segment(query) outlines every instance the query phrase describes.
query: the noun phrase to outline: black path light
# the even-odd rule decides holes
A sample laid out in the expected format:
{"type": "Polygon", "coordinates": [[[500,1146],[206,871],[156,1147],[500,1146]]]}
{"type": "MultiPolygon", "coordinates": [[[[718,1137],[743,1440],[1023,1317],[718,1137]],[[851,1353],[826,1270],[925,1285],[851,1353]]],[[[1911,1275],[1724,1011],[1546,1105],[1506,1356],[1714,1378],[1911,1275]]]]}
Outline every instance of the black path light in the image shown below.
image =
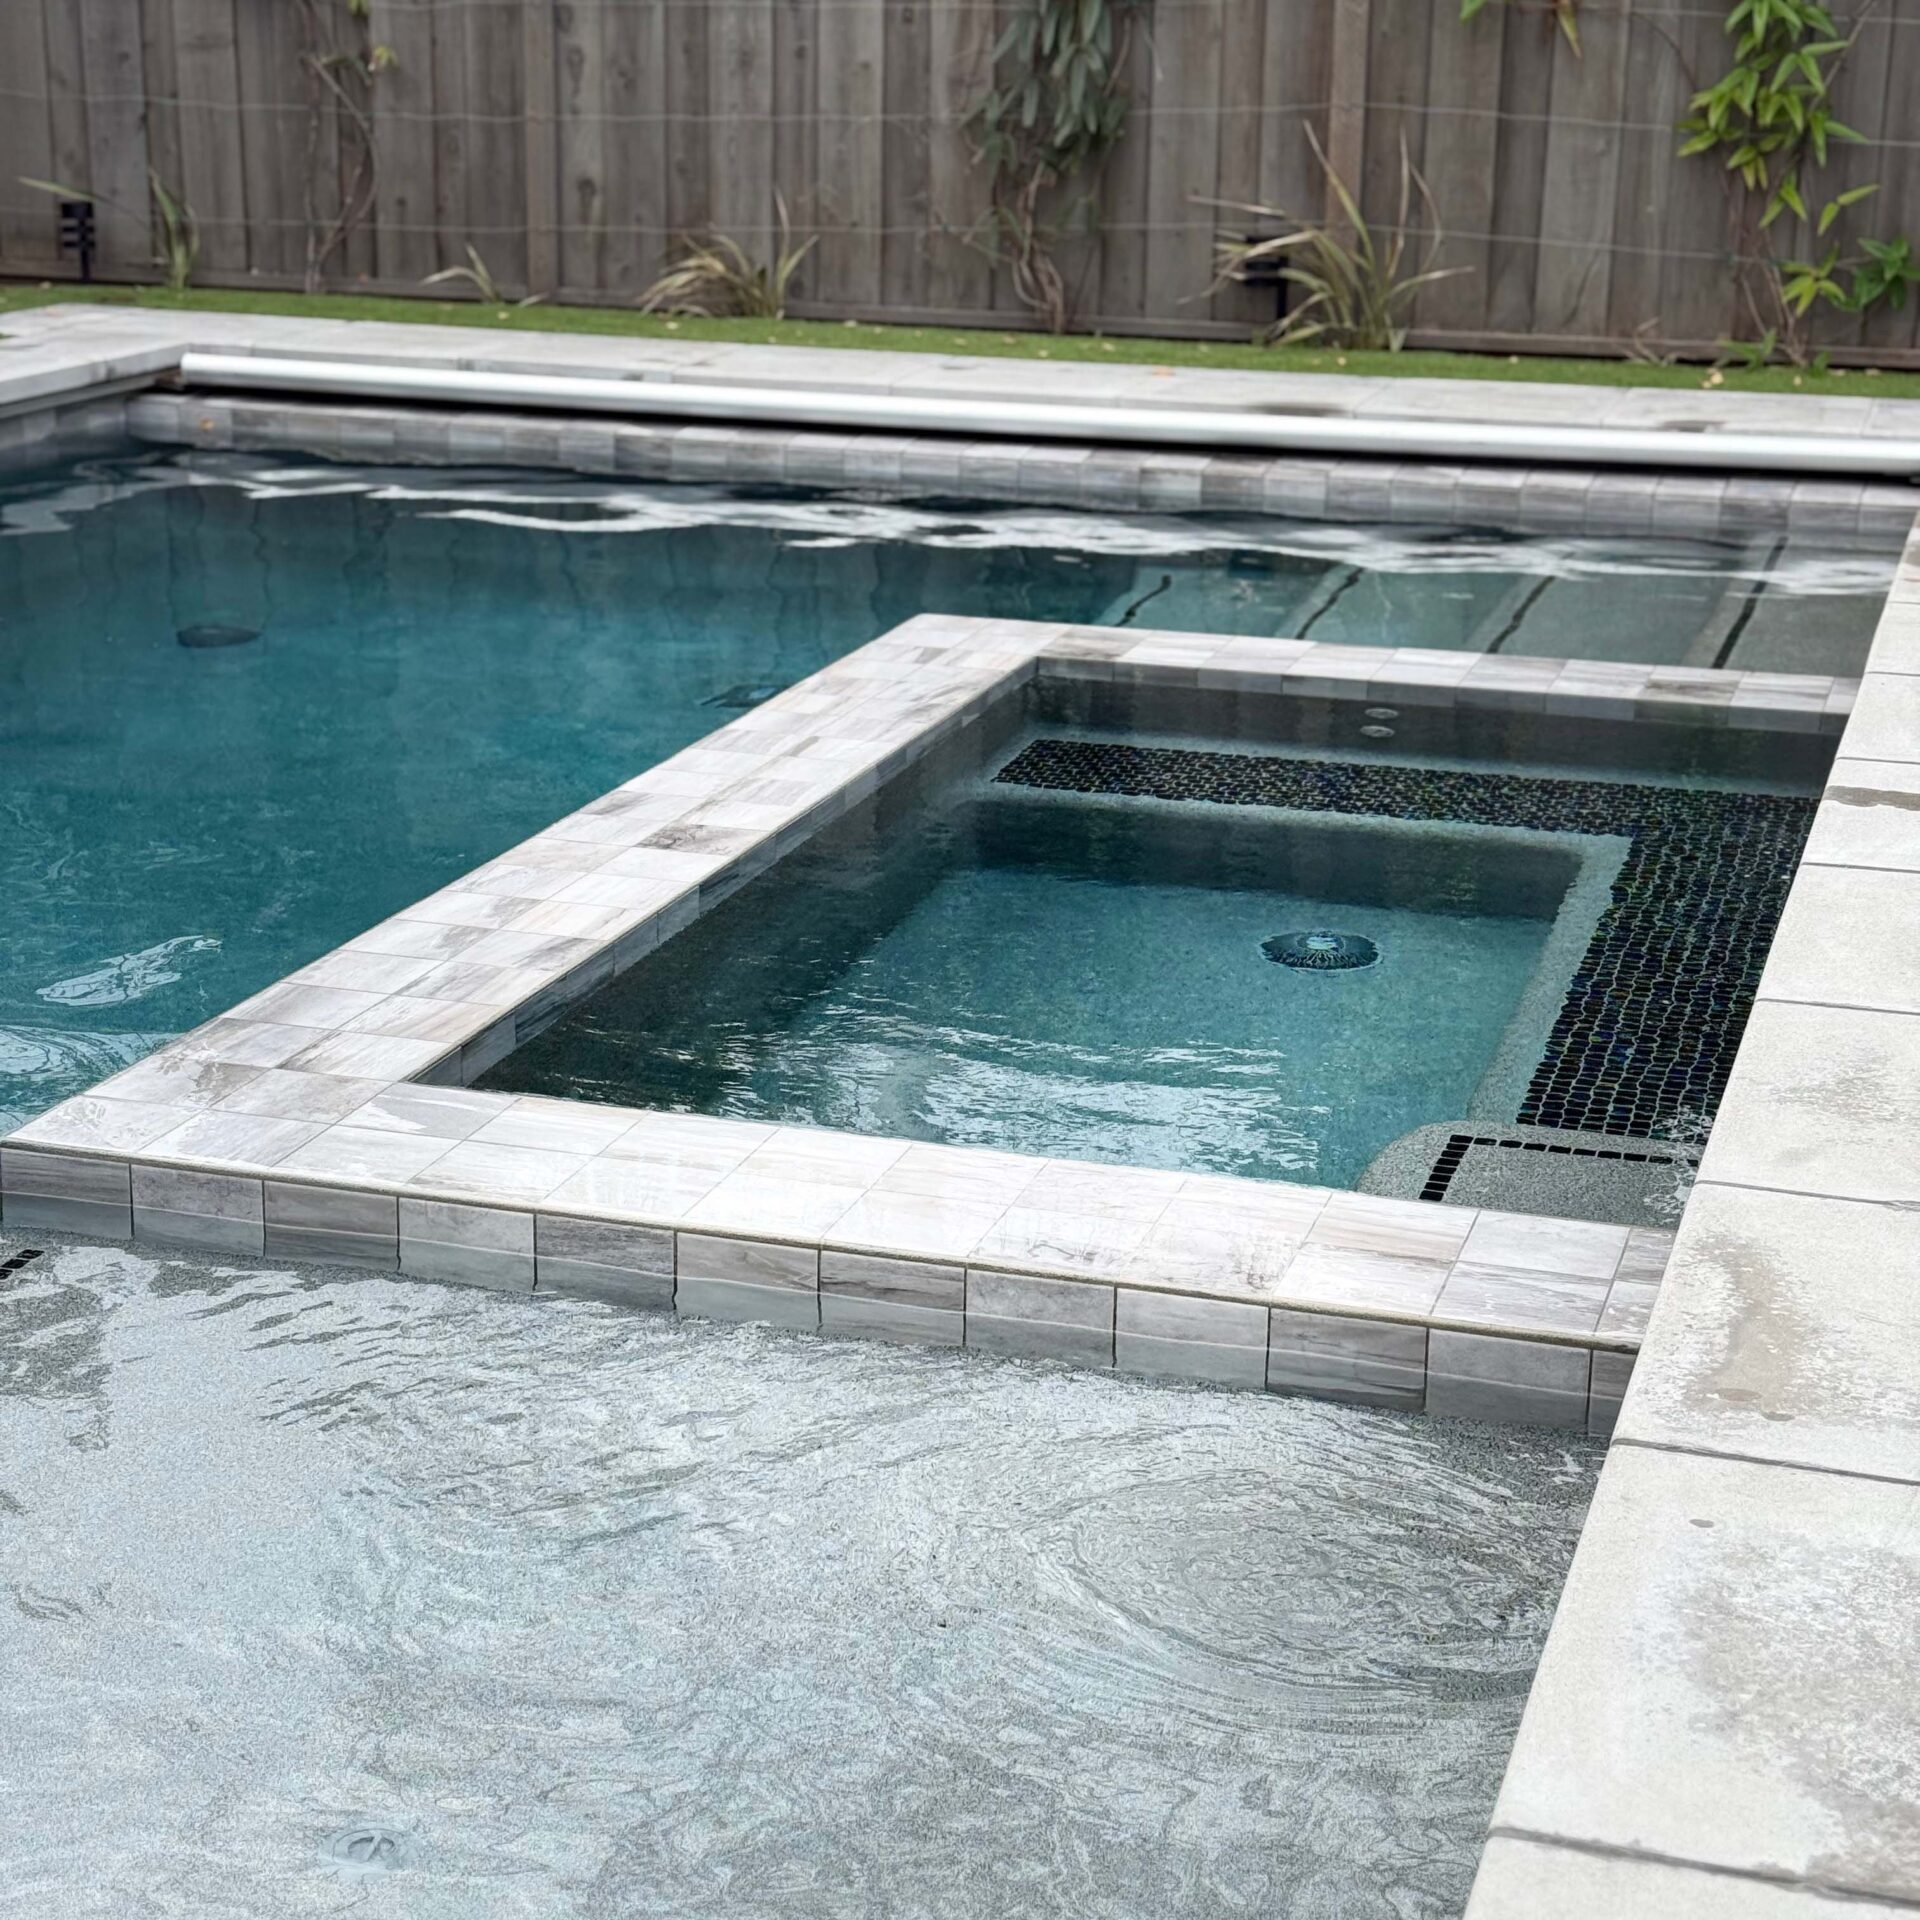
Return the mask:
{"type": "Polygon", "coordinates": [[[95,206],[90,198],[63,198],[57,201],[59,252],[78,254],[81,282],[91,283],[93,277],[92,266],[96,243],[95,206]]]}

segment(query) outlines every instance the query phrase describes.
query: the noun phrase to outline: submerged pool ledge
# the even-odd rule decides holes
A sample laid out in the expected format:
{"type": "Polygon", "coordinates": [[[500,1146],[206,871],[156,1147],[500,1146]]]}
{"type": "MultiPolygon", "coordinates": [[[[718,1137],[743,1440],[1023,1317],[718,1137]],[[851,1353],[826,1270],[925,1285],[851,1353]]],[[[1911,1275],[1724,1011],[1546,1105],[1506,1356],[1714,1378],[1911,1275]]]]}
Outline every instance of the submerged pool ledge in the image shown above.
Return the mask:
{"type": "Polygon", "coordinates": [[[1184,1174],[471,1090],[469,1083],[579,1000],[1036,678],[1117,681],[1260,696],[1530,712],[1804,734],[1837,731],[1854,693],[1843,681],[922,616],[857,651],[101,1085],[30,1122],[0,1146],[0,1205],[14,1230],[77,1232],[249,1255],[359,1262],[430,1278],[524,1291],[583,1292],[636,1305],[950,1344],[1600,1433],[1610,1430],[1668,1248],[1665,1233],[1211,1175],[1184,1174]]]}

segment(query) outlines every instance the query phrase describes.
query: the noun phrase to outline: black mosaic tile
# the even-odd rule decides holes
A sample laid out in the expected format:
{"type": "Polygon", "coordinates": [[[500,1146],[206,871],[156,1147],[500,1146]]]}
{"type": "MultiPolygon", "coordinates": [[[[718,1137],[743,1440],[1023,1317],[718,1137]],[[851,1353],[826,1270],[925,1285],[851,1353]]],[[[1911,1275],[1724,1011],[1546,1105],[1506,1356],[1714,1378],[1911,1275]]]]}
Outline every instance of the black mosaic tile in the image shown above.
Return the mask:
{"type": "Polygon", "coordinates": [[[1816,804],[1811,797],[1324,761],[1047,739],[1032,743],[996,776],[1001,782],[1052,789],[1626,837],[1629,851],[1515,1119],[1518,1123],[1644,1137],[1694,1117],[1709,1122],[1717,1108],[1816,804]]]}

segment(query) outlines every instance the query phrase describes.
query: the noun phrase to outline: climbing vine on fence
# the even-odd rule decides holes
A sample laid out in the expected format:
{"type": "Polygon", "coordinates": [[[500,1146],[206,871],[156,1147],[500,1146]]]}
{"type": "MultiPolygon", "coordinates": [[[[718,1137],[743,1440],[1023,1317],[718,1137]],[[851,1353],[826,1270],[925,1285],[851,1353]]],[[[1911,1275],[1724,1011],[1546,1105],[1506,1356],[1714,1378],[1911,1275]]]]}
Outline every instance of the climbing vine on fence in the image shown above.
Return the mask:
{"type": "MultiPolygon", "coordinates": [[[[1799,365],[1810,359],[1809,320],[1816,306],[1861,315],[1883,306],[1903,308],[1909,291],[1920,289],[1920,263],[1908,238],[1863,238],[1851,254],[1829,237],[1843,211],[1876,195],[1879,183],[1865,183],[1827,195],[1816,188],[1835,147],[1863,139],[1834,112],[1835,83],[1859,39],[1865,14],[1844,30],[1822,0],[1736,0],[1724,21],[1730,56],[1725,71],[1705,86],[1689,71],[1691,98],[1680,124],[1682,156],[1718,157],[1731,199],[1736,286],[1753,341],[1736,349],[1743,358],[1762,361],[1779,354],[1799,365]],[[1816,251],[1804,258],[1783,254],[1775,238],[1786,215],[1811,232],[1816,251]]],[[[1578,0],[1549,0],[1578,52],[1570,11],[1578,0]]],[[[1462,19],[1471,19],[1487,0],[1462,0],[1462,19]]]]}
{"type": "Polygon", "coordinates": [[[371,99],[380,76],[396,64],[392,48],[369,40],[370,0],[344,0],[344,20],[322,0],[296,0],[301,34],[299,58],[307,89],[307,141],[305,191],[307,242],[304,284],[309,293],[320,289],[328,262],[374,209],[377,155],[371,99]],[[322,138],[329,112],[338,116],[340,148],[338,186],[330,182],[334,161],[322,138]],[[337,190],[337,203],[323,211],[337,190]],[[323,192],[323,170],[330,178],[323,192]]]}
{"type": "Polygon", "coordinates": [[[1097,193],[1089,182],[1126,127],[1130,103],[1122,78],[1135,0],[1026,0],[993,48],[992,78],[965,118],[977,161],[990,172],[990,209],[969,237],[1008,267],[1017,296],[1057,333],[1066,330],[1074,295],[1058,263],[1058,244],[1068,232],[1092,232],[1098,224],[1097,193]]]}

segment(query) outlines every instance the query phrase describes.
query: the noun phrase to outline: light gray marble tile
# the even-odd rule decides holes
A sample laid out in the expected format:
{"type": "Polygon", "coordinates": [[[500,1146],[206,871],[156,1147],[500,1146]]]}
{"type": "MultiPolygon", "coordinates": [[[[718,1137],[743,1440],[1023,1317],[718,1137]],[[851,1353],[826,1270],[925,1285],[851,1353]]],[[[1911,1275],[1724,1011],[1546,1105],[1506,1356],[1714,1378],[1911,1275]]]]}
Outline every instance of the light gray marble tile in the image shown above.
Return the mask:
{"type": "Polygon", "coordinates": [[[1657,1286],[1665,1272],[1674,1245],[1674,1234],[1666,1229],[1634,1228],[1629,1232],[1627,1248],[1615,1273],[1616,1283],[1633,1283],[1657,1286]]]}
{"type": "Polygon", "coordinates": [[[1634,1355],[1595,1349],[1591,1356],[1587,1425],[1588,1438],[1609,1439],[1615,1430],[1624,1396],[1634,1369],[1634,1355]]]}
{"type": "Polygon", "coordinates": [[[140,1101],[83,1095],[62,1102],[7,1135],[14,1146],[128,1151],[146,1147],[177,1129],[197,1111],[191,1108],[140,1101]]]}
{"type": "Polygon", "coordinates": [[[921,1256],[963,1263],[1005,1209],[997,1205],[951,1203],[876,1188],[868,1190],[832,1221],[829,1231],[835,1241],[852,1247],[908,1256],[921,1256]]]}
{"type": "Polygon", "coordinates": [[[1486,1327],[1584,1335],[1594,1333],[1607,1301],[1611,1282],[1561,1273],[1525,1272],[1486,1266],[1464,1259],[1453,1267],[1433,1309],[1435,1318],[1486,1327]]]}
{"type": "Polygon", "coordinates": [[[509,1108],[513,1097],[460,1089],[403,1084],[390,1087],[344,1117],[340,1124],[350,1128],[394,1133],[451,1143],[471,1136],[509,1108]]]}
{"type": "Polygon", "coordinates": [[[337,1121],[384,1090],[385,1081],[377,1078],[352,1078],[338,1075],[281,1068],[261,1070],[217,1102],[222,1111],[324,1122],[337,1121]]]}
{"type": "Polygon", "coordinates": [[[1458,1256],[1477,1217],[1473,1209],[1336,1191],[1329,1196],[1308,1237],[1315,1244],[1420,1260],[1450,1262],[1458,1256]]]}
{"type": "Polygon", "coordinates": [[[1920,761],[1920,675],[1865,674],[1843,740],[1843,752],[1847,758],[1901,762],[1920,761]]]}
{"type": "Polygon", "coordinates": [[[791,1330],[812,1332],[820,1327],[819,1295],[816,1289],[706,1277],[688,1277],[683,1274],[676,1283],[675,1310],[684,1317],[764,1323],[791,1330]]]}
{"type": "Polygon", "coordinates": [[[1615,1279],[1610,1288],[1595,1331],[1602,1337],[1637,1342],[1643,1337],[1659,1292],[1659,1287],[1642,1282],[1615,1279]]]}
{"type": "Polygon", "coordinates": [[[94,1092],[105,1098],[197,1110],[218,1107],[261,1077],[259,1068],[164,1048],[101,1084],[94,1092]]]}
{"type": "Polygon", "coordinates": [[[683,1231],[676,1235],[676,1276],[681,1283],[693,1279],[816,1293],[819,1279],[819,1250],[810,1246],[683,1231]]]}
{"type": "Polygon", "coordinates": [[[1276,1307],[1270,1311],[1267,1385],[1272,1391],[1291,1392],[1353,1403],[1418,1411],[1425,1399],[1428,1331],[1425,1326],[1276,1307]]]}
{"type": "Polygon", "coordinates": [[[264,1250],[262,1184],[260,1179],[135,1164],[132,1170],[133,1237],[138,1241],[182,1245],[235,1254],[259,1256],[264,1250]]]}
{"type": "Polygon", "coordinates": [[[1261,1389],[1266,1379],[1268,1316],[1266,1307],[1249,1302],[1221,1301],[1143,1291],[1122,1286],[1116,1289],[1115,1366],[1124,1371],[1192,1379],[1222,1385],[1261,1389]]]}
{"type": "Polygon", "coordinates": [[[537,1290],[579,1295],[630,1307],[672,1310],[675,1290],[673,1233],[665,1229],[574,1218],[542,1212],[536,1219],[537,1290]]]}
{"type": "Polygon", "coordinates": [[[12,1146],[0,1146],[0,1216],[10,1230],[20,1232],[49,1231],[123,1240],[132,1238],[130,1169],[126,1162],[73,1156],[12,1146]]]}
{"type": "Polygon", "coordinates": [[[394,1196],[268,1179],[264,1184],[265,1254],[269,1258],[371,1266],[390,1271],[398,1266],[397,1202],[394,1196]]]}
{"type": "Polygon", "coordinates": [[[1479,1213],[1458,1257],[1477,1266],[1555,1273],[1604,1281],[1612,1279],[1627,1245],[1627,1227],[1484,1210],[1479,1213]]]}
{"type": "Polygon", "coordinates": [[[1429,1334],[1427,1411],[1436,1416],[1586,1430],[1591,1359],[1587,1348],[1436,1328],[1429,1334]]]}
{"type": "Polygon", "coordinates": [[[574,1101],[522,1095],[490,1119],[472,1136],[481,1144],[509,1147],[526,1147],[584,1155],[601,1153],[632,1131],[641,1116],[636,1110],[574,1101]]]}
{"type": "Polygon", "coordinates": [[[284,1065],[294,1055],[315,1042],[314,1029],[222,1017],[191,1031],[174,1044],[176,1052],[248,1066],[267,1067],[284,1065]]]}
{"type": "Polygon", "coordinates": [[[967,1347],[1011,1357],[1057,1360],[1104,1369],[1113,1365],[1115,1298],[1114,1287],[968,1267],[965,1334],[967,1347]]]}
{"type": "Polygon", "coordinates": [[[383,1129],[366,1129],[345,1122],[316,1132],[312,1138],[283,1154],[275,1165],[284,1172],[402,1184],[446,1151],[449,1142],[436,1136],[414,1136],[383,1129]]]}
{"type": "Polygon", "coordinates": [[[217,1161],[264,1168],[274,1166],[323,1131],[323,1122],[278,1119],[207,1110],[193,1116],[149,1144],[154,1156],[179,1161],[217,1161]]]}
{"type": "Polygon", "coordinates": [[[398,1207],[399,1264],[402,1271],[418,1277],[518,1292],[532,1292],[535,1284],[534,1222],[531,1213],[457,1203],[418,1200],[402,1195],[398,1207]]]}
{"type": "Polygon", "coordinates": [[[965,1272],[962,1266],[825,1249],[820,1256],[821,1324],[829,1332],[926,1344],[961,1345],[964,1337],[965,1272]]]}
{"type": "Polygon", "coordinates": [[[849,1300],[857,1299],[889,1305],[961,1313],[965,1305],[965,1269],[960,1265],[838,1251],[830,1248],[820,1253],[819,1283],[823,1292],[830,1292],[849,1300]]]}
{"type": "Polygon", "coordinates": [[[332,1034],[293,1056],[287,1067],[303,1072],[384,1081],[400,1080],[426,1070],[449,1052],[449,1043],[405,1036],[357,1032],[332,1034]]]}
{"type": "Polygon", "coordinates": [[[1311,1238],[1287,1266],[1277,1289],[1278,1298],[1293,1304],[1364,1313],[1372,1311],[1410,1316],[1423,1316],[1432,1310],[1451,1271],[1446,1262],[1320,1244],[1311,1238]]]}
{"type": "Polygon", "coordinates": [[[476,1135],[447,1149],[409,1180],[414,1187],[464,1195],[497,1203],[543,1201],[587,1166],[589,1158],[582,1154],[486,1144],[476,1135]]]}
{"type": "Polygon", "coordinates": [[[385,995],[376,991],[326,987],[282,982],[244,1001],[231,1012],[237,1017],[251,1022],[336,1030],[378,1005],[385,995]]]}
{"type": "MultiPolygon", "coordinates": [[[[1911,1014],[1920,1012],[1920,873],[1801,864],[1767,957],[1759,991],[1764,998],[1881,1009],[1911,1014]]],[[[1920,812],[1915,812],[1910,829],[1916,849],[1920,849],[1920,812]]]]}
{"type": "Polygon", "coordinates": [[[436,1041],[448,1046],[463,1042],[499,1023],[495,1010],[468,1003],[392,995],[356,1017],[343,1032],[388,1034],[426,1041],[436,1041]]]}

